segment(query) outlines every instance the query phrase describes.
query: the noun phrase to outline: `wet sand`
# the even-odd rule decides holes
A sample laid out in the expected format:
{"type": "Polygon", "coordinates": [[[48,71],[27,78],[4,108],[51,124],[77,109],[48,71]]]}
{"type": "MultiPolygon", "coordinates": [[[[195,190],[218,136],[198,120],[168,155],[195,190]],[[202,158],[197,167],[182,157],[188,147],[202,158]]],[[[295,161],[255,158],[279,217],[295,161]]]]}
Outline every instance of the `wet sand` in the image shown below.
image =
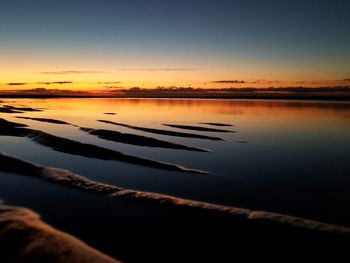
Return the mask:
{"type": "Polygon", "coordinates": [[[104,160],[119,161],[125,162],[133,164],[172,171],[201,174],[205,174],[208,172],[187,168],[180,165],[142,158],[140,157],[124,154],[120,152],[90,144],[83,143],[49,134],[38,130],[35,130],[25,127],[26,125],[18,123],[10,122],[0,118],[0,135],[23,137],[26,137],[39,144],[50,148],[56,151],[76,155],[104,160]]]}
{"type": "Polygon", "coordinates": [[[43,122],[57,124],[65,125],[69,125],[76,126],[72,124],[64,121],[54,119],[44,118],[38,118],[28,117],[16,116],[16,118],[22,119],[33,120],[43,122]]]}
{"type": "Polygon", "coordinates": [[[306,230],[319,231],[327,233],[344,234],[350,236],[350,229],[345,227],[322,223],[310,220],[274,213],[262,211],[255,211],[246,209],[219,205],[174,197],[162,194],[124,189],[122,187],[100,183],[86,178],[66,170],[55,168],[41,166],[28,162],[0,153],[0,161],[5,164],[0,167],[1,171],[29,176],[36,178],[71,187],[81,191],[92,192],[98,194],[110,195],[112,197],[121,198],[125,198],[130,200],[139,201],[146,204],[169,207],[173,209],[188,209],[192,211],[199,211],[207,213],[223,214],[245,218],[245,220],[257,220],[269,221],[289,227],[299,227],[306,230]]]}
{"type": "Polygon", "coordinates": [[[40,112],[43,110],[41,109],[34,108],[28,107],[17,107],[8,105],[4,105],[1,107],[6,108],[12,110],[23,112],[40,112]]]}
{"type": "Polygon", "coordinates": [[[223,127],[231,127],[235,125],[230,124],[211,122],[206,122],[208,123],[202,122],[204,123],[198,123],[201,124],[214,126],[223,127]]]}
{"type": "Polygon", "coordinates": [[[208,136],[204,135],[188,133],[174,131],[158,129],[142,127],[125,124],[106,120],[97,120],[100,122],[129,128],[146,132],[163,135],[179,137],[190,138],[205,139],[219,141],[224,141],[224,139],[219,137],[208,136]]]}
{"type": "MultiPolygon", "coordinates": [[[[172,236],[168,236],[165,243],[151,238],[152,242],[146,243],[139,243],[132,237],[120,237],[121,244],[125,241],[123,251],[117,250],[114,256],[130,262],[152,261],[157,262],[177,262],[181,257],[183,261],[194,260],[215,260],[232,259],[243,256],[247,259],[267,259],[266,254],[260,254],[264,250],[269,252],[269,261],[274,262],[280,262],[280,256],[269,251],[272,247],[280,252],[291,254],[287,259],[318,259],[335,260],[347,258],[346,247],[350,239],[350,228],[342,227],[275,213],[225,206],[179,198],[162,194],[131,190],[111,185],[102,184],[61,169],[40,166],[2,154],[0,154],[1,163],[6,163],[6,166],[0,166],[1,171],[23,175],[70,187],[77,190],[95,193],[97,198],[102,195],[116,201],[115,205],[117,210],[119,200],[131,208],[134,204],[157,211],[158,216],[166,214],[171,215],[171,220],[168,224],[174,224],[183,231],[191,231],[184,244],[178,244],[174,247],[171,241],[172,236]],[[323,249],[331,245],[337,246],[336,252],[323,249]],[[172,253],[170,258],[164,258],[165,253],[172,253]],[[145,251],[154,251],[155,254],[145,254],[145,251]],[[234,248],[226,250],[233,242],[234,248]],[[199,245],[203,249],[199,250],[195,245],[199,245]],[[175,247],[182,247],[178,252],[175,247]],[[187,222],[194,222],[188,226],[187,222]],[[190,243],[194,246],[190,249],[190,243]],[[121,257],[117,257],[120,252],[121,257]]],[[[34,234],[30,242],[34,242],[39,249],[48,245],[34,234]]],[[[60,251],[48,249],[50,253],[57,253],[60,251]]],[[[10,248],[17,246],[10,244],[10,248]]],[[[35,255],[40,258],[40,253],[35,255]]],[[[178,231],[174,229],[171,233],[178,231]]],[[[68,245],[65,241],[63,245],[68,245]]]]}
{"type": "Polygon", "coordinates": [[[24,112],[20,111],[12,109],[5,107],[0,107],[0,113],[22,113],[24,112]]]}
{"type": "Polygon", "coordinates": [[[90,134],[106,140],[117,142],[134,145],[141,146],[153,147],[162,148],[177,149],[193,151],[202,152],[209,152],[209,150],[205,149],[188,146],[156,139],[155,138],[138,135],[134,134],[124,133],[119,132],[110,130],[100,129],[84,128],[80,128],[80,129],[90,134]]]}
{"type": "MultiPolygon", "coordinates": [[[[207,149],[199,148],[178,144],[156,139],[155,138],[138,135],[135,134],[123,133],[116,131],[101,129],[95,129],[83,127],[80,127],[80,130],[84,131],[92,135],[94,135],[102,139],[117,142],[134,145],[141,146],[153,147],[175,149],[188,150],[192,151],[203,152],[210,152],[207,149]]],[[[24,117],[20,116],[16,116],[16,118],[23,119],[32,120],[41,122],[73,126],[78,127],[78,126],[67,122],[55,119],[43,118],[24,117]]]]}
{"type": "Polygon", "coordinates": [[[212,128],[203,127],[199,126],[184,125],[168,124],[162,124],[169,127],[181,129],[188,130],[198,131],[213,132],[231,133],[235,133],[236,131],[227,130],[212,128]]]}

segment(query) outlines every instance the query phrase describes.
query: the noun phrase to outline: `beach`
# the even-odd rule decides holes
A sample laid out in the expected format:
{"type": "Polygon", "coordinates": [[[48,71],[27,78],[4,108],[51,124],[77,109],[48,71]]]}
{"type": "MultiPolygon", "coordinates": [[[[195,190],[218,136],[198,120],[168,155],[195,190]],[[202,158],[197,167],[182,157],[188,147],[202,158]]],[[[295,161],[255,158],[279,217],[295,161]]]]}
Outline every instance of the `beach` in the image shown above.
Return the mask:
{"type": "Polygon", "coordinates": [[[3,99],[0,105],[0,155],[1,204],[0,221],[6,226],[0,234],[0,243],[5,244],[15,236],[19,243],[31,247],[36,244],[33,249],[14,246],[3,257],[4,262],[18,255],[21,262],[40,262],[40,258],[52,257],[58,262],[139,262],[143,261],[164,262],[232,259],[244,256],[248,259],[268,258],[273,262],[278,262],[279,257],[268,252],[271,247],[285,253],[292,253],[289,259],[311,258],[344,260],[348,258],[346,247],[350,233],[346,208],[350,199],[347,191],[348,179],[344,174],[348,152],[348,133],[342,132],[350,129],[347,119],[350,115],[350,104],[346,102],[311,101],[170,99],[56,98],[52,99],[3,99]],[[63,236],[64,249],[69,256],[62,259],[61,252],[49,247],[55,246],[56,236],[63,236]],[[30,240],[23,234],[13,234],[13,223],[24,233],[35,233],[30,240]],[[41,241],[42,235],[47,235],[50,242],[41,241]],[[288,120],[287,124],[281,124],[280,119],[288,120]],[[331,158],[331,152],[337,153],[331,158]]]}

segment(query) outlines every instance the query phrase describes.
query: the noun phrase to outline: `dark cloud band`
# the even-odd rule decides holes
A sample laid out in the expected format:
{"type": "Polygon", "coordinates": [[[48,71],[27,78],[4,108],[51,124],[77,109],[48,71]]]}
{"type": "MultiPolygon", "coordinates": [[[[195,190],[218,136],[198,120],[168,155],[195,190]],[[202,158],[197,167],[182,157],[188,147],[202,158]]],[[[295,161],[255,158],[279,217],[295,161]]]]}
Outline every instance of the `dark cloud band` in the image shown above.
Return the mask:
{"type": "Polygon", "coordinates": [[[71,84],[74,82],[70,81],[56,81],[54,82],[37,82],[37,84],[43,84],[47,85],[54,84],[71,84]]]}
{"type": "Polygon", "coordinates": [[[19,86],[28,84],[28,83],[14,82],[10,83],[7,83],[8,86],[19,86]]]}
{"type": "Polygon", "coordinates": [[[49,71],[39,72],[40,74],[51,75],[57,75],[74,74],[93,74],[104,73],[104,71],[100,71],[82,70],[68,70],[64,71],[49,71]]]}

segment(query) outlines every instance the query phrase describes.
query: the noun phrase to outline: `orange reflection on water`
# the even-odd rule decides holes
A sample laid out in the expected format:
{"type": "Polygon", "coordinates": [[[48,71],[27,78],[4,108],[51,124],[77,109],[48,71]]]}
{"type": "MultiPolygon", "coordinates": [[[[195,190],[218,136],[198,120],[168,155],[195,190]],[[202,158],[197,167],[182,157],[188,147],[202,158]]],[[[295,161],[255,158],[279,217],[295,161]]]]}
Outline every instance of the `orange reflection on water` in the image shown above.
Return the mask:
{"type": "MultiPolygon", "coordinates": [[[[88,99],[64,98],[66,99],[25,99],[10,103],[5,102],[5,104],[18,105],[24,105],[36,108],[44,108],[43,112],[26,113],[21,115],[59,119],[81,125],[97,126],[100,125],[96,120],[101,119],[105,119],[146,126],[158,126],[165,122],[196,124],[200,122],[220,122],[238,125],[244,127],[253,127],[258,128],[265,125],[290,126],[314,125],[318,126],[327,125],[342,127],[349,127],[350,111],[350,103],[344,102],[294,101],[241,100],[165,99],[106,99],[102,98],[88,99]],[[105,115],[106,112],[113,112],[117,115],[105,115]]],[[[35,124],[43,126],[46,124],[35,124]]],[[[6,115],[7,118],[13,116],[6,115]]]]}

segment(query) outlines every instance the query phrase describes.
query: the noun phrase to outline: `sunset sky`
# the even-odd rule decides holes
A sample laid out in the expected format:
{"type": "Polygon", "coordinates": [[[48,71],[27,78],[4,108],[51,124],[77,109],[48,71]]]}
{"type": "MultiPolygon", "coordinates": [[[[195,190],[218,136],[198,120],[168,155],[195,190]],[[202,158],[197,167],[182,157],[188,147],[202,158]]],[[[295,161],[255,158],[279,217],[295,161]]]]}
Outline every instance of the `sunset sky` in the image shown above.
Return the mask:
{"type": "Polygon", "coordinates": [[[296,0],[292,1],[270,0],[266,1],[256,0],[179,0],[175,1],[159,0],[138,1],[106,0],[0,0],[0,90],[44,88],[100,90],[121,87],[187,86],[209,88],[236,87],[333,86],[350,84],[350,0],[296,0]]]}

